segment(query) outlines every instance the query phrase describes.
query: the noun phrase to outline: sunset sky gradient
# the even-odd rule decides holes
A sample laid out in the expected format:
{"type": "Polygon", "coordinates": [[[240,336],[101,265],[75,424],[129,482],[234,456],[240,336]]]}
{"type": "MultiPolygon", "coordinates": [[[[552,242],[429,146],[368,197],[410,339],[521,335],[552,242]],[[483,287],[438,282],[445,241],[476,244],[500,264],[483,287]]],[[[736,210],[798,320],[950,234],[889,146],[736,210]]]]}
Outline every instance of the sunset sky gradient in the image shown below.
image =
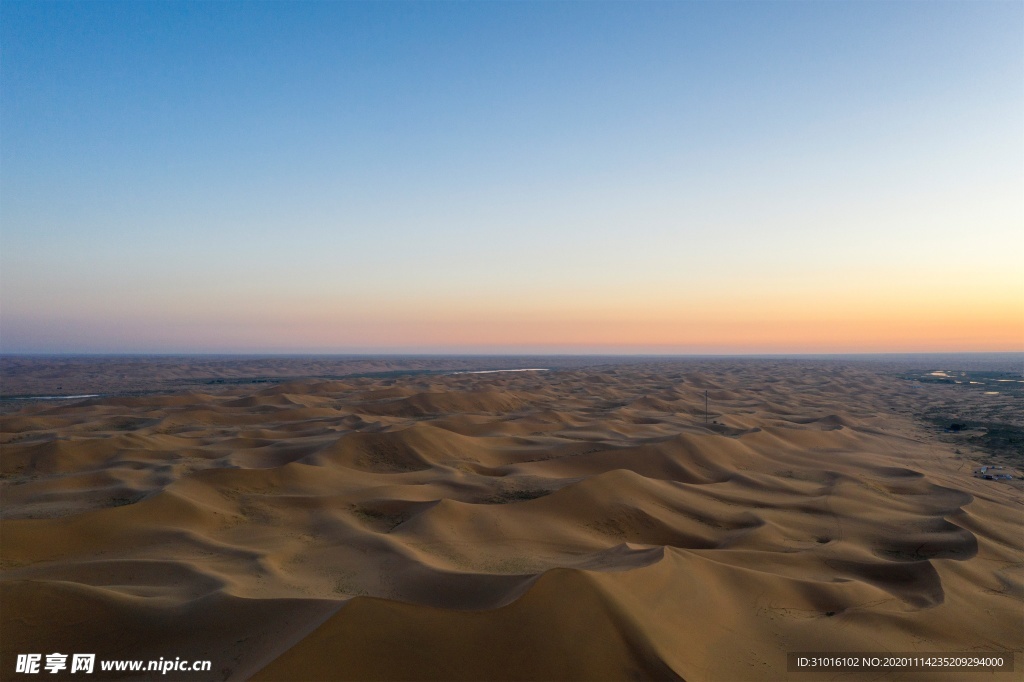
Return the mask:
{"type": "Polygon", "coordinates": [[[764,353],[1024,350],[1024,5],[1018,2],[498,3],[3,3],[0,27],[0,352],[127,352],[764,353]]]}

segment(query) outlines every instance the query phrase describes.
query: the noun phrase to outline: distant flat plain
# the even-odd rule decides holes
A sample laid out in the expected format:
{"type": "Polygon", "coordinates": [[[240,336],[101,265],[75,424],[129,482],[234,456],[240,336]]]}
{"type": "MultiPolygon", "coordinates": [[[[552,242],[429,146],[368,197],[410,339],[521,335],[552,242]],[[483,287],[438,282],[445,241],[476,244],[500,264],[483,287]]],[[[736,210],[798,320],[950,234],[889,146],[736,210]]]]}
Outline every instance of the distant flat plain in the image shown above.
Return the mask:
{"type": "MultiPolygon", "coordinates": [[[[103,659],[212,659],[213,672],[182,679],[625,679],[766,680],[784,678],[787,651],[1003,652],[1024,649],[1024,482],[1021,469],[1024,398],[1020,354],[865,358],[735,358],[398,356],[0,357],[0,494],[0,677],[13,680],[17,653],[93,652],[103,659]],[[981,480],[971,473],[982,464],[1002,466],[1010,481],[981,480]],[[41,397],[98,393],[96,398],[43,401],[41,397]],[[469,371],[526,368],[549,371],[476,373],[469,371]]],[[[927,679],[964,680],[963,672],[927,673],[927,679]]],[[[1016,671],[984,678],[1019,680],[1020,654],[1016,671]]],[[[879,679],[854,673],[842,679],[879,679]]]]}

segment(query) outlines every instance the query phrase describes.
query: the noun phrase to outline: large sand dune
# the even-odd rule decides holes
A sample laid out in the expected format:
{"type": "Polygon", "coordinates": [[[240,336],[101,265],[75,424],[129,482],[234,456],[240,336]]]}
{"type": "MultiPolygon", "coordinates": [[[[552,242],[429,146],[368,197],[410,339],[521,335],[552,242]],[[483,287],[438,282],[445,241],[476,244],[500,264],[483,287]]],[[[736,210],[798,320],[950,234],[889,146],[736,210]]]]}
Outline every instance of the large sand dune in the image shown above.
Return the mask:
{"type": "MultiPolygon", "coordinates": [[[[12,678],[16,653],[95,652],[101,658],[213,660],[213,673],[180,675],[181,679],[632,679],[753,680],[785,678],[788,651],[1004,651],[1024,648],[1024,485],[971,478],[973,450],[958,454],[915,421],[926,388],[862,367],[761,361],[641,365],[535,372],[295,380],[259,387],[33,405],[3,417],[2,624],[2,678],[12,678]]],[[[964,679],[960,673],[890,674],[889,679],[964,679]]],[[[1019,672],[980,676],[985,679],[1019,679],[1019,672]]],[[[827,679],[795,672],[793,680],[827,679]]]]}

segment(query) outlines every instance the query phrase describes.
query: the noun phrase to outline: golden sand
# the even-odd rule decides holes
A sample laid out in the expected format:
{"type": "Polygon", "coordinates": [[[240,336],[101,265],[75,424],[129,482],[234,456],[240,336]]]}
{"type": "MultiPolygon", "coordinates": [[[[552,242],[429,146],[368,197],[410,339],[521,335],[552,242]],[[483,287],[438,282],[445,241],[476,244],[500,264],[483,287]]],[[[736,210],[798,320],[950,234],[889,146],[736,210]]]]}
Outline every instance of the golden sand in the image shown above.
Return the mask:
{"type": "MultiPolygon", "coordinates": [[[[788,651],[1000,651],[1024,648],[1024,492],[1021,484],[972,478],[972,452],[959,456],[914,419],[922,387],[866,368],[767,362],[641,365],[535,372],[295,381],[272,386],[34,405],[2,417],[2,677],[9,680],[17,652],[92,652],[106,658],[213,660],[213,673],[181,679],[617,679],[767,680],[784,678],[788,651]]],[[[964,673],[908,674],[884,679],[964,679],[964,673]]],[[[982,679],[1019,679],[1019,671],[982,679]]]]}

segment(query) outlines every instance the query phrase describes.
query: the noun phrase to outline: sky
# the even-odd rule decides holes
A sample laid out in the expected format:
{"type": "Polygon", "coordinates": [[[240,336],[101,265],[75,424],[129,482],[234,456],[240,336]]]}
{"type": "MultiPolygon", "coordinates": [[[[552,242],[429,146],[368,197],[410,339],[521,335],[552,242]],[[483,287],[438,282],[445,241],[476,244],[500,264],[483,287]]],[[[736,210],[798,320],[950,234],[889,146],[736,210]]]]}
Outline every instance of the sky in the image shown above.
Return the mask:
{"type": "Polygon", "coordinates": [[[1024,6],[1019,2],[259,2],[4,2],[0,6],[0,353],[808,353],[1024,350],[1024,6]]]}

